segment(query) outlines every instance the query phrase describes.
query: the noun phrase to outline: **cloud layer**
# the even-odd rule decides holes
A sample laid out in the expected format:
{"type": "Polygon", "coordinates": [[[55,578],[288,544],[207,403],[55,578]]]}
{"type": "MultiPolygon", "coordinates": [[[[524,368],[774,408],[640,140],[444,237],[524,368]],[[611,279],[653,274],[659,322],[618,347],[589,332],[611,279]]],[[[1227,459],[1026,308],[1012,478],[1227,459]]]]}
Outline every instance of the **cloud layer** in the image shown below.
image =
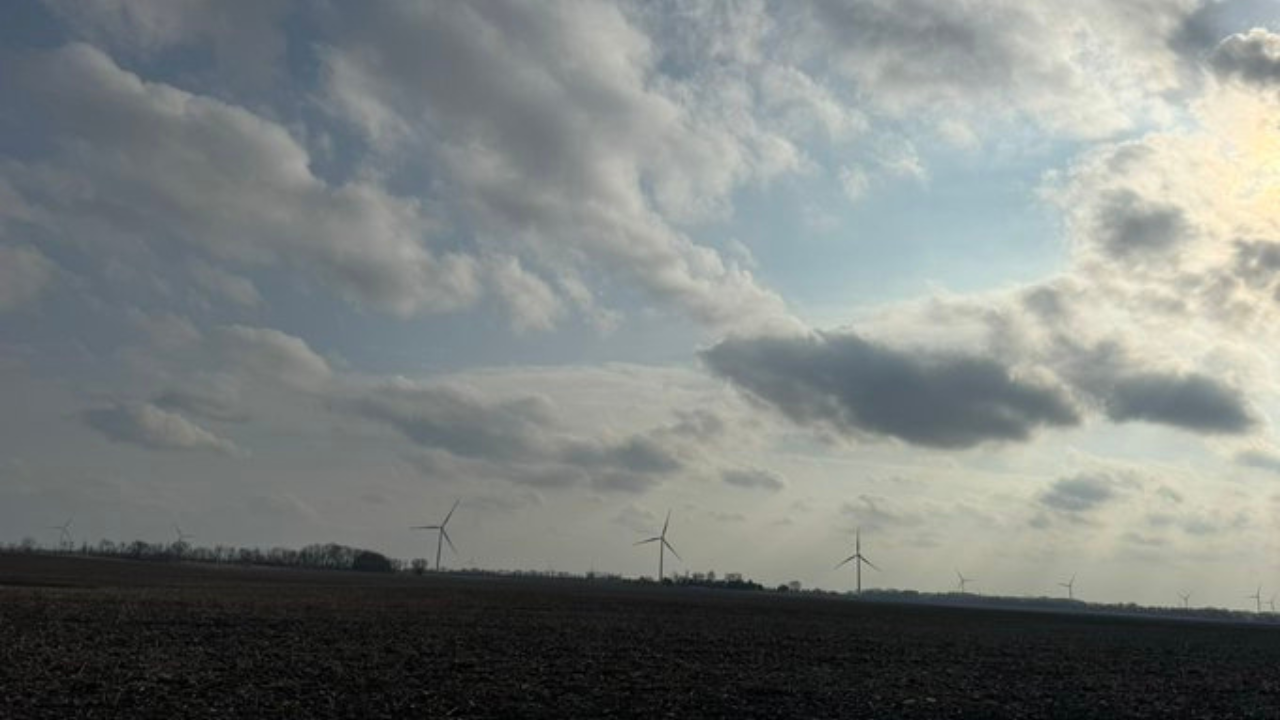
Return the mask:
{"type": "Polygon", "coordinates": [[[914,354],[877,345],[851,334],[816,334],[803,337],[767,337],[725,340],[701,355],[709,368],[799,423],[821,425],[842,433],[890,436],[915,444],[940,448],[966,448],[988,441],[1027,440],[1038,427],[1075,425],[1080,420],[1068,397],[1058,389],[1020,379],[995,360],[978,357],[914,354]]]}

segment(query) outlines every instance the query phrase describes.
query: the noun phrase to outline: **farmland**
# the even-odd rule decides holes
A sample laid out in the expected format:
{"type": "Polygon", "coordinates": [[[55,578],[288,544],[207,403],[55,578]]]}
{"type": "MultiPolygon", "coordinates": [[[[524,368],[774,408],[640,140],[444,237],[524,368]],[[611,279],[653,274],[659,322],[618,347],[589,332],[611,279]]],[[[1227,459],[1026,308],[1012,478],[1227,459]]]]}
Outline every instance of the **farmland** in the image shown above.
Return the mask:
{"type": "Polygon", "coordinates": [[[547,717],[773,717],[962,718],[1278,717],[1280,708],[1280,634],[1273,627],[883,604],[823,598],[538,579],[389,575],[148,563],[34,555],[0,555],[0,716],[28,718],[103,717],[547,717]]]}

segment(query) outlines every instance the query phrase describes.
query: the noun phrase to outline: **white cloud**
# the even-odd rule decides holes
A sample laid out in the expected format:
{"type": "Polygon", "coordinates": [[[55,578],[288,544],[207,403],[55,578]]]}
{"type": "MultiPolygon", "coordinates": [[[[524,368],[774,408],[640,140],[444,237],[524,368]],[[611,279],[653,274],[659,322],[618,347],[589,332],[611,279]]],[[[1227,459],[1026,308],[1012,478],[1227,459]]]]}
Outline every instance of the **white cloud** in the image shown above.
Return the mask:
{"type": "Polygon", "coordinates": [[[1063,5],[1012,0],[972,0],[940,4],[926,0],[814,0],[807,4],[807,22],[798,23],[790,42],[794,52],[804,54],[812,63],[831,64],[835,72],[854,84],[863,99],[886,113],[904,116],[922,111],[991,120],[1005,108],[1052,131],[1085,137],[1105,136],[1165,114],[1160,94],[1179,87],[1179,61],[1171,42],[1199,0],[1146,0],[1135,4],[1093,0],[1063,5]]]}
{"type": "Polygon", "coordinates": [[[323,387],[333,374],[328,363],[318,355],[301,339],[273,329],[238,326],[220,327],[212,336],[212,346],[221,357],[222,367],[242,369],[269,383],[279,383],[301,389],[315,389],[323,387]]]}
{"type": "Polygon", "coordinates": [[[445,4],[428,6],[364,5],[324,55],[327,93],[334,107],[361,129],[388,162],[409,156],[427,164],[436,179],[437,200],[456,210],[467,231],[481,244],[520,253],[532,269],[593,267],[628,280],[699,320],[714,325],[744,325],[786,321],[786,307],[776,294],[760,286],[750,272],[691,240],[678,226],[724,216],[736,188],[798,169],[800,159],[795,145],[753,121],[751,89],[730,75],[694,76],[682,80],[655,74],[658,49],[618,8],[602,4],[445,4]],[[452,68],[467,67],[467,82],[460,82],[452,68]]]}

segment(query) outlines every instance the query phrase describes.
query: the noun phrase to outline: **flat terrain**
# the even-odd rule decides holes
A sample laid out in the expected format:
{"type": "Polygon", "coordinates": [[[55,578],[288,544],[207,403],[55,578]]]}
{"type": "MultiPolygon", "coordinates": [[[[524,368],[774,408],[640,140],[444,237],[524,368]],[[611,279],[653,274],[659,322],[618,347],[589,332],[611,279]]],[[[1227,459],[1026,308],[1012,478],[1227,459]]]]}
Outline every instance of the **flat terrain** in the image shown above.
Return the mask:
{"type": "Polygon", "coordinates": [[[1048,614],[885,605],[838,600],[551,581],[448,577],[400,577],[262,569],[236,569],[0,554],[0,718],[410,717],[537,718],[592,717],[681,718],[1209,718],[1280,717],[1280,633],[1274,628],[1048,614]]]}

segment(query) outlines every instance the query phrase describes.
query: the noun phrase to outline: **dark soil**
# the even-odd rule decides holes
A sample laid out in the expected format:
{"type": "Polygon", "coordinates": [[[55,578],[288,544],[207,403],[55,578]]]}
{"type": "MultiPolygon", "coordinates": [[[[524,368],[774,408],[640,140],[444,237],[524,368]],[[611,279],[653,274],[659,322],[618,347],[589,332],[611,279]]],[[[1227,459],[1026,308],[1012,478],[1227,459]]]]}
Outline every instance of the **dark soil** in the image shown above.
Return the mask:
{"type": "Polygon", "coordinates": [[[0,554],[0,717],[265,718],[607,718],[1280,718],[1280,631],[1263,627],[1055,614],[871,604],[845,600],[591,583],[438,576],[421,578],[274,570],[249,570],[0,554]]]}

